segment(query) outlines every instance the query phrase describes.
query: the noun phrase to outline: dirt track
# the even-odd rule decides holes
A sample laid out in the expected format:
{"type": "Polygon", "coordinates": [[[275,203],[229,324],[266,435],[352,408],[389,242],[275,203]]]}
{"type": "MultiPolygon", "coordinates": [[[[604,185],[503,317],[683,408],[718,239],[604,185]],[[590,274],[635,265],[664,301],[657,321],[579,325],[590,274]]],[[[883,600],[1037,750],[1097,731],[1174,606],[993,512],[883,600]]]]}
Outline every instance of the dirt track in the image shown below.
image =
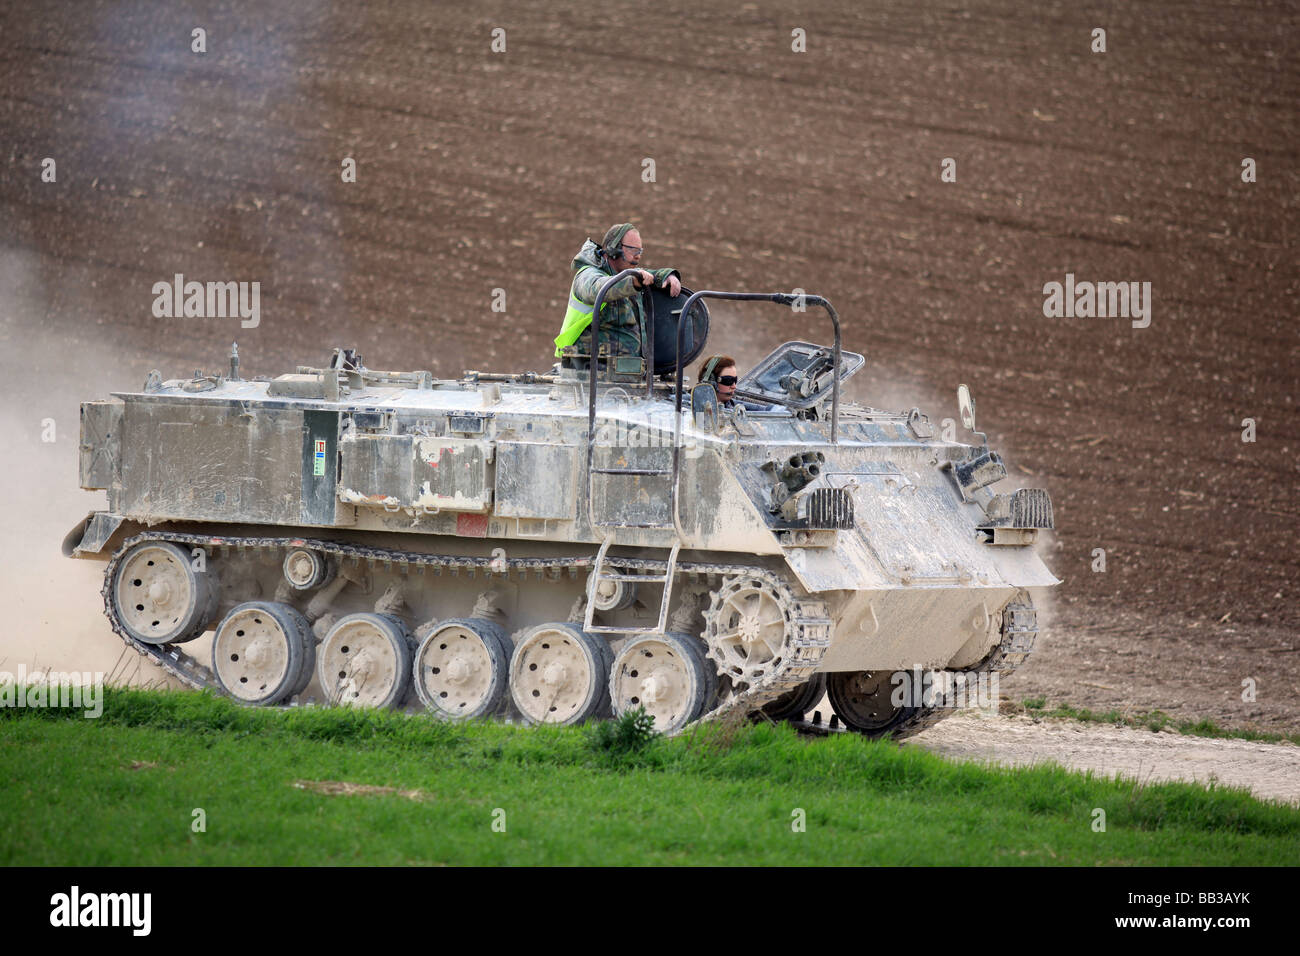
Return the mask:
{"type": "MultiPolygon", "coordinates": [[[[275,374],[354,343],[375,368],[543,368],[563,307],[568,261],[584,237],[628,217],[640,223],[650,265],[677,264],[692,287],[815,290],[833,299],[870,364],[854,383],[861,401],[955,418],[952,389],[968,381],[991,439],[1026,482],[1051,489],[1059,528],[1046,556],[1063,583],[1041,650],[1002,692],[1083,706],[1148,710],[1275,730],[1300,728],[1297,362],[1298,20],[1295,7],[1161,3],[1096,11],[984,2],[959,10],[926,1],[863,6],[840,0],[814,5],[671,3],[648,10],[549,3],[542,11],[499,2],[456,13],[408,1],[387,12],[327,13],[306,2],[254,17],[225,3],[200,14],[130,2],[88,15],[80,6],[7,6],[0,14],[0,353],[10,413],[5,438],[21,468],[9,479],[28,548],[7,550],[5,598],[29,610],[25,648],[108,627],[64,616],[69,581],[56,558],[33,565],[94,502],[74,490],[77,403],[162,369],[168,377],[219,364],[237,338],[247,374],[275,374]],[[262,322],[153,319],[151,285],[174,275],[262,282],[262,322]],[[1153,321],[1044,318],[1042,286],[1070,272],[1083,280],[1152,282],[1153,321]],[[59,422],[63,437],[51,447],[39,441],[43,419],[59,422]],[[1107,28],[1108,53],[1089,53],[1091,29],[1107,28]],[[189,51],[193,26],[208,29],[208,53],[189,51]],[[340,181],[342,157],[358,160],[357,183],[340,181]],[[40,160],[57,159],[57,183],[40,182],[40,160]],[[940,182],[942,158],[957,159],[957,182],[940,182]],[[489,311],[496,287],[508,292],[506,316],[489,311]],[[507,29],[506,53],[489,51],[495,26],[507,29]],[[790,52],[793,28],[807,31],[807,53],[790,52]],[[1258,182],[1240,180],[1245,156],[1257,160],[1258,182]],[[1242,419],[1256,419],[1258,441],[1242,443],[1242,419]],[[657,182],[642,182],[644,158],[655,159],[657,182]],[[1241,701],[1243,679],[1256,681],[1257,701],[1241,701]],[[1106,549],[1107,572],[1092,571],[1095,548],[1106,549]]],[[[714,341],[750,363],[781,339],[820,334],[781,315],[717,308],[714,341]]],[[[12,633],[4,657],[22,656],[12,633]]]]}
{"type": "Polygon", "coordinates": [[[907,743],[943,756],[1003,765],[1020,766],[1052,761],[1073,770],[1090,771],[1101,776],[1122,776],[1145,784],[1177,780],[1249,789],[1260,798],[1300,804],[1300,756],[1295,745],[1187,737],[1171,731],[1158,732],[1064,721],[1001,716],[986,718],[971,713],[952,716],[907,743]]]}

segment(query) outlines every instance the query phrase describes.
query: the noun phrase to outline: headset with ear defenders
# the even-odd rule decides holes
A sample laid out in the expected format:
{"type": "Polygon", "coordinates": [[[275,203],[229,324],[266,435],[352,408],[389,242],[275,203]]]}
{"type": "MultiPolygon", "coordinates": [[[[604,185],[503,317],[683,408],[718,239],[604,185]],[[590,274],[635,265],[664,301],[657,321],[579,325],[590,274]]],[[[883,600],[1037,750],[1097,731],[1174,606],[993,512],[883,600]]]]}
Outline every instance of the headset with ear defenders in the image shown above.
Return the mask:
{"type": "MultiPolygon", "coordinates": [[[[612,262],[614,259],[619,258],[623,243],[623,237],[619,237],[612,245],[601,247],[601,252],[607,260],[612,262]]],[[[624,236],[635,228],[632,224],[628,223],[628,227],[623,233],[624,236]]]]}
{"type": "Polygon", "coordinates": [[[706,364],[701,382],[709,382],[714,380],[714,373],[721,356],[715,356],[706,364]]]}

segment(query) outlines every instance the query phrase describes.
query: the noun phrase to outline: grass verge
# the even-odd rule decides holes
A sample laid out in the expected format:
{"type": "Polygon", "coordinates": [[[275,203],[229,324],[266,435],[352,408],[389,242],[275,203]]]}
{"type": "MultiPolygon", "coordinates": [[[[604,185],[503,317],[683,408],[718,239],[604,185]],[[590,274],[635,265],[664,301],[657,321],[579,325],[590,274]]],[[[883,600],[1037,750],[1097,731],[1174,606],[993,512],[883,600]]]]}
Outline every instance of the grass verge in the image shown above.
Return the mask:
{"type": "Polygon", "coordinates": [[[785,726],[707,727],[671,740],[643,733],[644,728],[522,728],[488,723],[444,724],[422,716],[339,709],[254,710],[208,694],[108,689],[101,719],[88,721],[72,710],[0,709],[0,752],[9,771],[0,778],[0,862],[6,865],[521,864],[1071,864],[1288,865],[1300,856],[1300,810],[1225,787],[1109,780],[1054,767],[1004,768],[949,762],[923,751],[848,735],[802,739],[785,726]]]}
{"type": "Polygon", "coordinates": [[[1128,715],[1115,710],[1100,712],[1064,704],[1048,708],[1046,698],[1039,697],[1023,700],[1020,710],[1008,709],[1003,703],[1004,713],[1020,712],[1035,717],[1070,719],[1085,722],[1104,723],[1159,732],[1169,729],[1185,735],[1224,739],[1238,739],[1273,743],[1287,741],[1300,745],[1300,733],[1280,733],[1240,729],[1222,728],[1209,719],[1191,720],[1177,720],[1160,710],[1142,711],[1128,715]]]}

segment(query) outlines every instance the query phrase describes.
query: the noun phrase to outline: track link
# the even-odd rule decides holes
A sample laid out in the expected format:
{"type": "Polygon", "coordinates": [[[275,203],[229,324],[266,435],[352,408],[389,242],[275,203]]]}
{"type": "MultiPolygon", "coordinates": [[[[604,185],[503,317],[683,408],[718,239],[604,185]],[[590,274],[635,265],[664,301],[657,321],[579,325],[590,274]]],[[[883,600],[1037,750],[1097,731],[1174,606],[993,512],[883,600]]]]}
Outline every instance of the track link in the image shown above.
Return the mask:
{"type": "MultiPolygon", "coordinates": [[[[1029,602],[1027,595],[1022,594],[1003,609],[1003,638],[989,655],[973,667],[957,672],[962,674],[997,673],[1000,679],[1013,673],[1032,653],[1038,631],[1036,610],[1029,602]]],[[[917,735],[934,726],[956,711],[953,707],[922,707],[887,732],[894,741],[917,735]]],[[[879,736],[851,728],[804,720],[792,724],[801,732],[819,736],[843,732],[856,732],[868,736],[879,736]]]]}

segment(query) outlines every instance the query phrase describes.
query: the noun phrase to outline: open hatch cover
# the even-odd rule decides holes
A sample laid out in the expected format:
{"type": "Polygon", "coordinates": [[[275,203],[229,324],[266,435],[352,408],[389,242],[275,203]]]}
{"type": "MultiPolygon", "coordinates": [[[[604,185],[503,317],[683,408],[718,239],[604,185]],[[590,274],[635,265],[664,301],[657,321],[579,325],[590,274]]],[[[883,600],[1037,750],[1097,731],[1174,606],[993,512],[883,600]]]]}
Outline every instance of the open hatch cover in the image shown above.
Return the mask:
{"type": "MultiPolygon", "coordinates": [[[[791,341],[781,345],[763,359],[737,382],[737,395],[743,399],[779,404],[795,410],[804,410],[830,399],[833,362],[833,348],[800,341],[791,341]]],[[[866,358],[860,353],[841,350],[840,385],[862,368],[866,358]]]]}

